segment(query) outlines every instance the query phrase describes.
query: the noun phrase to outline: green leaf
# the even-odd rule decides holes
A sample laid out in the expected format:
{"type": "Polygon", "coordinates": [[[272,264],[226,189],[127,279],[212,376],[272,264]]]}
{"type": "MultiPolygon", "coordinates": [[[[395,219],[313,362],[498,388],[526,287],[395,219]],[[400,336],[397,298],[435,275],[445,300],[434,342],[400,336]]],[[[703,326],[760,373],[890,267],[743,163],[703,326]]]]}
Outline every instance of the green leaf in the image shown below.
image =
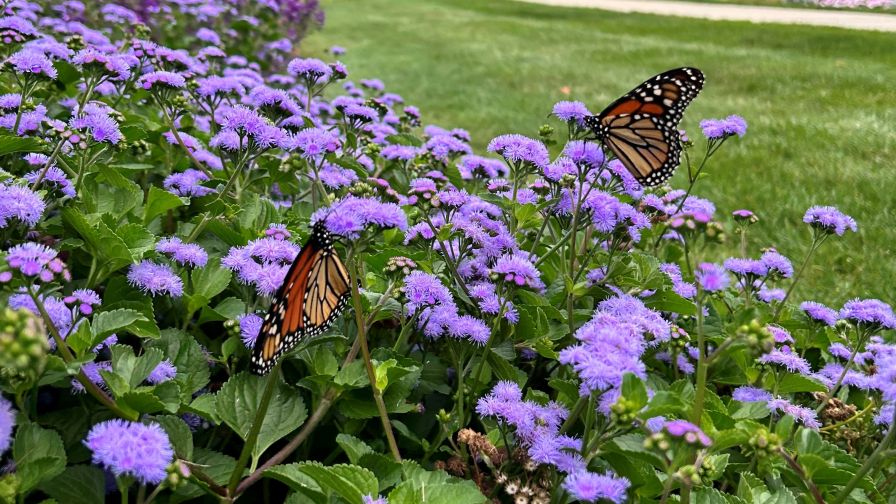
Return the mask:
{"type": "Polygon", "coordinates": [[[105,500],[105,474],[99,467],[82,465],[68,467],[56,477],[40,485],[40,490],[60,502],[68,504],[102,504],[105,500]]]}
{"type": "Polygon", "coordinates": [[[374,450],[363,441],[351,435],[341,433],[336,437],[336,441],[346,454],[352,464],[357,464],[361,457],[366,454],[374,453],[374,450]]]}
{"type": "Polygon", "coordinates": [[[100,312],[94,315],[91,326],[93,334],[90,349],[102,342],[105,338],[114,333],[127,331],[131,325],[138,321],[147,321],[146,317],[138,311],[131,309],[117,309],[113,310],[100,312]]]}
{"type": "Polygon", "coordinates": [[[717,490],[713,488],[703,487],[698,488],[691,494],[690,501],[695,504],[728,504],[728,502],[724,496],[717,490]]]}
{"type": "Polygon", "coordinates": [[[419,147],[423,145],[423,141],[419,137],[409,134],[394,134],[386,137],[386,141],[391,144],[403,145],[410,146],[419,147]]]}
{"type": "Polygon", "coordinates": [[[361,502],[364,495],[377,495],[379,488],[376,478],[370,470],[354,465],[342,464],[331,466],[325,466],[316,462],[303,462],[276,466],[265,471],[264,475],[278,480],[297,490],[309,488],[308,481],[312,481],[317,487],[312,490],[319,490],[323,493],[338,496],[348,502],[361,502]]]}
{"type": "Polygon", "coordinates": [[[676,415],[682,415],[686,408],[685,403],[674,393],[667,391],[657,391],[647,405],[647,409],[639,414],[640,417],[645,419],[657,416],[676,415]]]}
{"type": "Polygon", "coordinates": [[[217,414],[216,397],[214,394],[203,394],[194,399],[190,405],[186,407],[188,411],[196,414],[212,422],[219,423],[220,419],[217,414]]]}
{"type": "Polygon", "coordinates": [[[13,450],[13,454],[16,464],[16,472],[20,481],[20,493],[25,494],[36,487],[39,483],[55,477],[63,472],[67,463],[66,455],[62,439],[56,431],[42,428],[36,424],[28,422],[17,427],[13,450]]]}
{"type": "Polygon", "coordinates": [[[779,383],[777,389],[779,394],[786,394],[800,392],[818,392],[828,390],[825,386],[816,380],[797,374],[785,374],[779,383]]]}
{"type": "Polygon", "coordinates": [[[307,417],[307,410],[300,395],[276,376],[258,377],[244,372],[232,376],[222,387],[218,393],[216,402],[218,416],[244,440],[246,439],[258,410],[267,379],[278,379],[267,411],[264,417],[256,445],[253,449],[253,456],[258,457],[272,444],[302,425],[307,417]]]}
{"type": "Polygon", "coordinates": [[[220,267],[220,260],[213,259],[204,267],[193,271],[192,277],[193,285],[193,291],[204,296],[210,300],[227,288],[230,282],[232,275],[231,270],[220,267]]]}
{"type": "Polygon", "coordinates": [[[180,417],[172,415],[156,416],[152,419],[162,426],[168,435],[176,454],[179,459],[191,460],[193,453],[193,440],[192,433],[187,425],[180,417]]]}
{"type": "Polygon", "coordinates": [[[43,149],[41,143],[34,138],[30,137],[20,137],[12,135],[0,135],[0,155],[6,155],[21,152],[41,152],[43,149]]]}
{"type": "Polygon", "coordinates": [[[128,248],[134,261],[138,261],[142,259],[145,253],[154,249],[156,241],[154,235],[147,229],[139,224],[129,223],[117,228],[115,232],[122,240],[128,248]]]}
{"type": "Polygon", "coordinates": [[[631,373],[625,373],[622,386],[622,397],[627,400],[633,402],[632,406],[635,410],[639,410],[647,404],[648,398],[646,386],[644,384],[637,376],[631,373]]]}
{"type": "Polygon", "coordinates": [[[627,434],[613,438],[607,445],[607,450],[620,453],[626,455],[631,458],[636,458],[649,463],[655,467],[663,467],[663,461],[656,453],[644,447],[644,436],[640,434],[627,434]]]}
{"type": "Polygon", "coordinates": [[[192,394],[200,390],[208,384],[210,377],[210,372],[206,362],[206,358],[199,344],[191,335],[176,329],[165,329],[160,335],[159,339],[147,342],[146,347],[159,349],[164,355],[177,369],[175,380],[180,387],[181,393],[184,397],[184,402],[188,402],[192,394]]]}
{"type": "Polygon", "coordinates": [[[143,223],[147,224],[157,217],[169,211],[184,205],[188,204],[188,199],[182,198],[155,186],[150,186],[144,207],[143,223]]]}

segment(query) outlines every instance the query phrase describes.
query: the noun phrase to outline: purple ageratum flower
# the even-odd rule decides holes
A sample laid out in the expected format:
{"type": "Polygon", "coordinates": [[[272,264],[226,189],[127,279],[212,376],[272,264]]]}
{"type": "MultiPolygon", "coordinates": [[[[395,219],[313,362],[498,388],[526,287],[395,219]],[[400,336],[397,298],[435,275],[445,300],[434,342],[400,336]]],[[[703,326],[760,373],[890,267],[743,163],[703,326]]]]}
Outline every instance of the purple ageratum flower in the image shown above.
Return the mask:
{"type": "Polygon", "coordinates": [[[33,76],[55,80],[58,74],[50,59],[42,52],[32,49],[25,48],[13,54],[7,59],[6,64],[13,69],[14,73],[27,76],[31,75],[33,76]]]}
{"type": "Polygon", "coordinates": [[[313,214],[311,220],[313,224],[324,220],[327,229],[332,234],[353,240],[359,238],[362,231],[371,225],[383,228],[397,228],[403,231],[407,229],[407,217],[398,205],[391,203],[384,203],[374,198],[360,198],[353,196],[347,196],[328,207],[319,209],[313,214]]]}
{"type": "Polygon", "coordinates": [[[362,504],[388,504],[388,499],[383,496],[379,496],[375,497],[369,494],[362,497],[362,504]]]}
{"type": "Polygon", "coordinates": [[[310,58],[296,58],[289,62],[287,69],[289,73],[304,80],[308,86],[311,86],[328,82],[333,72],[330,66],[318,59],[310,58]]]}
{"type": "Polygon", "coordinates": [[[149,375],[146,380],[148,382],[155,385],[171,380],[177,375],[177,368],[173,365],[169,359],[165,359],[158,364],[149,375]]]}
{"type": "Polygon", "coordinates": [[[7,185],[0,183],[0,229],[8,227],[13,219],[21,222],[29,226],[34,226],[39,222],[46,208],[46,205],[40,196],[26,187],[14,185],[7,185]]]}
{"type": "Polygon", "coordinates": [[[740,402],[767,402],[772,399],[772,395],[769,392],[759,388],[747,386],[742,386],[735,389],[732,394],[733,399],[740,402]]]}
{"type": "Polygon", "coordinates": [[[387,145],[381,150],[380,155],[385,159],[392,160],[409,161],[414,159],[421,151],[419,148],[411,146],[399,145],[387,145]]]}
{"type": "Polygon", "coordinates": [[[756,294],[760,301],[765,303],[770,304],[774,302],[783,302],[786,296],[786,291],[782,289],[776,288],[769,288],[762,286],[756,294]]]}
{"type": "Polygon", "coordinates": [[[559,156],[552,162],[545,167],[543,171],[544,177],[548,180],[554,182],[559,182],[565,175],[578,176],[578,167],[574,161],[570,158],[565,156],[559,156]]]}
{"type": "Polygon", "coordinates": [[[354,124],[374,122],[378,117],[378,113],[372,107],[356,104],[351,104],[344,107],[342,110],[343,116],[354,124]]]}
{"type": "Polygon", "coordinates": [[[429,139],[423,147],[428,152],[435,158],[443,162],[448,162],[451,157],[462,154],[471,154],[472,150],[469,145],[453,136],[447,135],[437,135],[429,139]]]}
{"type": "Polygon", "coordinates": [[[781,366],[794,373],[799,373],[807,376],[812,374],[811,365],[804,359],[797,354],[793,353],[789,346],[784,346],[779,349],[775,349],[770,352],[763,355],[757,360],[764,364],[776,364],[781,366]]]}
{"type": "Polygon", "coordinates": [[[45,282],[51,282],[56,274],[63,274],[65,270],[64,264],[57,256],[57,251],[42,244],[28,242],[11,247],[7,252],[6,261],[10,267],[21,272],[24,276],[34,276],[45,282]]]}
{"type": "Polygon", "coordinates": [[[670,435],[674,437],[681,438],[689,444],[695,444],[698,442],[704,447],[710,447],[713,441],[697,426],[685,420],[673,420],[665,423],[664,430],[670,435]]]}
{"type": "Polygon", "coordinates": [[[828,326],[834,326],[839,318],[839,315],[837,311],[817,302],[807,301],[800,304],[800,309],[812,320],[828,326]]]}
{"type": "Polygon", "coordinates": [[[410,316],[424,308],[439,305],[453,305],[454,301],[449,290],[442,283],[436,276],[417,270],[415,270],[405,277],[402,290],[408,301],[405,305],[405,309],[410,316]]]}
{"type": "Polygon", "coordinates": [[[145,424],[117,419],[113,419],[96,424],[91,429],[83,443],[93,452],[92,459],[93,463],[103,466],[117,476],[130,475],[145,484],[159,484],[165,479],[167,466],[171,463],[174,453],[169,438],[163,429],[156,423],[145,424]]]}
{"type": "Polygon", "coordinates": [[[174,237],[169,237],[159,241],[156,246],[156,251],[162,253],[169,255],[173,260],[182,265],[189,265],[193,267],[204,267],[208,259],[208,254],[202,247],[196,244],[191,244],[183,243],[180,238],[174,237]]]}
{"type": "Polygon", "coordinates": [[[270,237],[250,241],[247,245],[240,247],[233,247],[222,260],[222,265],[235,272],[239,281],[243,283],[255,285],[258,293],[265,296],[272,296],[282,284],[291,264],[300,251],[300,247],[288,241],[270,237]]]}
{"type": "Polygon", "coordinates": [[[730,258],[724,261],[724,268],[740,277],[756,278],[765,276],[768,272],[768,266],[759,260],[739,258],[730,258]]]}
{"type": "MultiPolygon", "coordinates": [[[[73,322],[72,311],[63,301],[55,297],[43,296],[40,298],[49,316],[51,321],[56,328],[63,339],[67,337],[72,328],[73,322]]],[[[40,311],[29,294],[21,293],[10,295],[8,303],[9,307],[14,310],[21,309],[26,309],[41,318],[40,311]]],[[[51,350],[56,348],[55,339],[49,339],[49,346],[51,350]]]]}
{"type": "Polygon", "coordinates": [[[30,21],[18,15],[6,15],[0,19],[0,36],[4,44],[20,43],[26,40],[37,36],[39,32],[30,21]]]}
{"type": "Polygon", "coordinates": [[[586,166],[592,169],[600,169],[603,165],[606,159],[602,150],[598,144],[592,142],[580,141],[569,141],[563,151],[563,155],[568,157],[578,164],[586,166]]]}
{"type": "Polygon", "coordinates": [[[741,117],[737,115],[731,115],[724,119],[705,119],[699,123],[705,137],[709,139],[719,139],[735,135],[742,137],[746,133],[747,127],[746,121],[741,117]]]}
{"type": "Polygon", "coordinates": [[[506,159],[509,163],[528,163],[542,169],[549,163],[549,155],[547,149],[542,142],[517,134],[508,134],[496,137],[489,143],[487,151],[499,154],[506,159]]]}
{"type": "Polygon", "coordinates": [[[481,320],[469,315],[460,315],[454,319],[452,323],[448,325],[447,329],[449,335],[457,339],[468,339],[472,342],[478,345],[483,346],[489,341],[491,332],[488,326],[481,320]]]}
{"type": "Polygon", "coordinates": [[[781,327],[773,325],[767,325],[766,328],[772,335],[776,343],[793,343],[794,341],[792,337],[789,332],[785,329],[781,327]]]}
{"type": "Polygon", "coordinates": [[[178,196],[187,197],[198,197],[207,195],[215,192],[214,189],[202,186],[201,182],[209,180],[209,176],[201,171],[194,169],[188,169],[183,172],[172,174],[165,178],[163,184],[166,190],[178,196]]]}
{"type": "Polygon", "coordinates": [[[250,350],[254,348],[258,336],[264,320],[259,316],[253,313],[241,315],[238,320],[239,321],[240,333],[241,339],[244,345],[250,350]]]}
{"type": "Polygon", "coordinates": [[[265,236],[274,238],[276,240],[282,241],[287,239],[291,237],[292,235],[288,230],[284,224],[271,224],[265,231],[265,236]]]}
{"type": "Polygon", "coordinates": [[[70,295],[62,299],[67,305],[77,305],[81,314],[86,315],[91,315],[95,306],[99,306],[101,302],[100,296],[94,291],[90,289],[77,289],[70,295]]]}
{"type": "Polygon", "coordinates": [[[160,294],[165,294],[175,297],[180,297],[183,293],[183,283],[181,279],[169,266],[155,263],[149,260],[145,260],[140,263],[131,266],[127,275],[128,283],[153,296],[160,294]]]}
{"type": "Polygon", "coordinates": [[[841,236],[848,230],[855,232],[857,231],[857,225],[854,219],[831,206],[813,206],[808,209],[803,217],[803,221],[815,229],[825,233],[832,233],[841,236]]]}
{"type": "MultiPolygon", "coordinates": [[[[110,115],[107,109],[85,107],[86,113],[78,117],[71,119],[70,125],[73,129],[86,130],[90,135],[93,141],[100,143],[105,142],[113,145],[117,145],[123,137],[120,131],[118,122],[110,115]]],[[[79,143],[73,139],[77,135],[72,135],[68,140],[72,143],[79,143]]]]}
{"type": "MultiPolygon", "coordinates": [[[[64,171],[55,166],[49,166],[41,181],[41,184],[57,190],[65,197],[75,198],[76,192],[72,183],[68,178],[64,171]]],[[[35,184],[40,176],[42,169],[38,169],[27,173],[23,178],[31,184],[35,184]]]]}
{"type": "Polygon", "coordinates": [[[304,129],[295,134],[288,142],[290,150],[297,150],[305,159],[316,160],[325,155],[337,151],[341,145],[340,138],[328,130],[316,127],[304,129]]]}
{"type": "Polygon", "coordinates": [[[345,54],[346,50],[343,46],[334,45],[329,48],[329,52],[335,56],[340,56],[345,54]]]}
{"type": "Polygon", "coordinates": [[[492,272],[497,274],[503,278],[506,282],[511,282],[519,286],[527,286],[533,289],[540,291],[544,290],[545,286],[540,277],[540,272],[526,256],[520,253],[506,254],[497,259],[496,263],[492,268],[492,272]]]}
{"type": "Polygon", "coordinates": [[[840,318],[845,319],[861,327],[871,328],[875,330],[886,329],[896,329],[896,317],[890,305],[876,299],[856,299],[846,302],[840,312],[840,318]]]}
{"type": "Polygon", "coordinates": [[[157,89],[181,89],[185,87],[186,82],[183,76],[177,73],[166,71],[156,71],[142,75],[137,82],[139,86],[146,90],[157,89]]]}
{"type": "MultiPolygon", "coordinates": [[[[323,166],[318,172],[318,177],[325,186],[336,189],[349,186],[354,182],[358,180],[358,175],[354,170],[343,168],[333,164],[324,162],[323,166]]],[[[310,177],[314,178],[313,172],[310,177]]]]}
{"type": "Polygon", "coordinates": [[[15,425],[15,412],[10,402],[0,395],[0,457],[8,450],[12,443],[12,432],[15,425]]]}
{"type": "Polygon", "coordinates": [[[789,278],[793,275],[794,269],[789,259],[772,248],[761,255],[760,260],[766,267],[769,275],[776,275],[782,278],[789,278]]]}
{"type": "Polygon", "coordinates": [[[673,284],[673,291],[677,294],[687,299],[692,299],[696,296],[697,290],[695,285],[685,281],[683,279],[680,267],[676,264],[672,263],[664,263],[660,265],[659,269],[669,277],[673,284]]]}
{"type": "Polygon", "coordinates": [[[224,77],[214,75],[196,80],[197,86],[196,93],[206,98],[216,96],[220,97],[229,96],[242,96],[246,91],[246,86],[242,81],[235,77],[224,77]]]}
{"type": "Polygon", "coordinates": [[[725,268],[713,263],[701,263],[698,267],[695,273],[695,277],[701,288],[707,292],[717,292],[723,290],[728,287],[730,283],[730,279],[725,268]]]}
{"type": "Polygon", "coordinates": [[[773,398],[768,401],[768,406],[771,411],[792,416],[798,422],[808,428],[817,429],[821,427],[821,423],[817,419],[815,411],[809,408],[793,404],[788,400],[780,398],[773,398]]]}
{"type": "Polygon", "coordinates": [[[609,314],[620,320],[623,320],[641,336],[648,335],[652,336],[653,342],[663,342],[671,339],[671,329],[669,324],[660,313],[647,307],[641,300],[629,295],[618,295],[599,302],[596,313],[609,314]]]}
{"type": "Polygon", "coordinates": [[[568,475],[563,483],[563,488],[576,500],[583,502],[596,502],[604,500],[619,504],[625,502],[627,491],[631,484],[628,479],[608,474],[602,474],[582,470],[568,475]]]}
{"type": "Polygon", "coordinates": [[[108,54],[100,51],[94,48],[88,47],[76,53],[72,59],[72,63],[89,68],[99,68],[109,79],[117,81],[125,81],[131,77],[131,60],[126,56],[115,53],[108,54]]]}
{"type": "Polygon", "coordinates": [[[585,105],[581,102],[575,101],[560,101],[555,104],[552,111],[553,115],[564,122],[575,122],[578,126],[583,127],[585,117],[592,115],[585,105]]]}

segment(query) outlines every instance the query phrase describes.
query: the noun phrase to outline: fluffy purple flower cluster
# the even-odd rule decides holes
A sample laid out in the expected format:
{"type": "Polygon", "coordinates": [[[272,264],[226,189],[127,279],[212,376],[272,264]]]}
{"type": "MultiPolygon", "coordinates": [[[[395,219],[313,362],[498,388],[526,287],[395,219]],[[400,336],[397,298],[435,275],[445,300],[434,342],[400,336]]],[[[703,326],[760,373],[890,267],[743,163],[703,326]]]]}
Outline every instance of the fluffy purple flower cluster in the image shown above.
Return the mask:
{"type": "Polygon", "coordinates": [[[177,237],[169,237],[161,240],[156,244],[156,251],[168,255],[176,262],[182,265],[187,265],[200,268],[205,266],[208,260],[208,253],[200,246],[196,244],[184,243],[177,237]]]}
{"type": "Polygon", "coordinates": [[[483,345],[487,343],[491,335],[491,331],[485,323],[477,318],[459,313],[458,308],[449,289],[443,285],[436,276],[420,271],[414,271],[405,277],[402,290],[406,299],[405,310],[408,315],[416,317],[417,325],[427,337],[435,339],[446,335],[456,339],[466,339],[478,345],[483,345]]]}
{"type": "Polygon", "coordinates": [[[127,275],[127,279],[130,284],[153,296],[160,295],[169,295],[173,297],[180,297],[183,293],[183,280],[167,265],[155,263],[149,260],[145,260],[140,263],[131,266],[127,275]]]}
{"type": "Polygon", "coordinates": [[[572,366],[580,380],[580,395],[587,396],[594,392],[602,392],[600,404],[602,411],[607,415],[611,405],[618,399],[624,375],[629,372],[641,378],[646,379],[646,367],[641,357],[647,348],[672,338],[670,326],[658,313],[648,308],[638,299],[624,294],[608,299],[600,303],[592,319],[576,331],[575,338],[580,342],[564,349],[559,353],[558,362],[572,366]]]}
{"type": "Polygon", "coordinates": [[[275,235],[250,241],[246,246],[233,247],[220,263],[234,272],[241,283],[254,285],[260,295],[271,296],[280,288],[291,265],[300,250],[299,246],[283,239],[278,239],[275,235]]]}
{"type": "Polygon", "coordinates": [[[480,416],[497,418],[503,425],[513,428],[517,440],[534,462],[553,466],[567,475],[564,486],[575,498],[588,501],[604,499],[619,503],[624,501],[630,483],[627,479],[608,474],[599,474],[588,471],[586,462],[580,454],[583,448],[581,438],[560,434],[560,428],[569,411],[553,401],[545,405],[522,399],[522,392],[517,384],[509,381],[501,381],[496,384],[491,392],[480,398],[477,403],[476,411],[480,416]]]}
{"type": "Polygon", "coordinates": [[[396,228],[403,231],[407,229],[407,217],[401,208],[393,203],[385,203],[373,198],[361,198],[353,196],[347,196],[328,207],[319,209],[311,217],[312,224],[323,220],[330,233],[353,240],[358,239],[363,231],[372,225],[380,228],[396,228]]]}
{"type": "MultiPolygon", "coordinates": [[[[17,270],[27,277],[35,277],[44,282],[52,282],[58,274],[65,280],[71,279],[63,261],[57,257],[57,251],[47,246],[31,242],[27,242],[11,247],[7,252],[6,261],[10,268],[17,270]]],[[[0,276],[0,282],[9,280],[10,276],[0,276]]]]}
{"type": "Polygon", "coordinates": [[[14,220],[29,226],[33,226],[37,224],[43,215],[46,205],[42,198],[28,188],[22,186],[0,183],[0,229],[10,226],[13,220],[14,220]]]}
{"type": "Polygon", "coordinates": [[[848,230],[856,232],[858,228],[856,221],[851,217],[841,212],[833,206],[813,206],[807,210],[802,220],[815,229],[823,233],[834,234],[841,236],[848,230]]]}
{"type": "Polygon", "coordinates": [[[742,402],[759,402],[766,403],[768,407],[773,413],[792,416],[796,421],[809,428],[816,429],[821,428],[821,423],[818,421],[816,413],[812,409],[794,404],[787,400],[779,397],[775,397],[770,393],[762,389],[748,386],[742,386],[733,391],[732,396],[734,400],[742,402]]]}
{"type": "Polygon", "coordinates": [[[93,463],[101,465],[117,476],[131,476],[145,484],[159,484],[165,479],[167,467],[175,455],[168,437],[164,430],[156,423],[146,424],[115,419],[102,422],[94,425],[83,442],[91,450],[93,463]]]}
{"type": "Polygon", "coordinates": [[[0,395],[0,457],[8,450],[12,443],[12,432],[15,425],[15,411],[9,401],[0,395]]]}
{"type": "Polygon", "coordinates": [[[724,138],[730,136],[736,135],[741,137],[745,135],[747,128],[747,123],[743,118],[737,115],[731,115],[723,119],[705,119],[699,123],[705,137],[712,140],[724,138]]]}

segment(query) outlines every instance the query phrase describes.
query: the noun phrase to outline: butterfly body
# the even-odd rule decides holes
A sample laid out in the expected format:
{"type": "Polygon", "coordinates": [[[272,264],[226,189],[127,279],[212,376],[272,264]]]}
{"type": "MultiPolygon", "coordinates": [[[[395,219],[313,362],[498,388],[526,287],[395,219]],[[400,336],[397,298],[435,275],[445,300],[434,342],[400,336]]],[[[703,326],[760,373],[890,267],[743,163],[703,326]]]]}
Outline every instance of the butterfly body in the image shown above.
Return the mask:
{"type": "Polygon", "coordinates": [[[345,307],[350,295],[350,281],[347,271],[333,248],[333,241],[322,220],[315,224],[311,235],[292,264],[264,319],[252,352],[251,369],[253,373],[262,374],[268,373],[280,356],[295,347],[302,339],[320,334],[329,328],[345,307]]]}
{"type": "Polygon", "coordinates": [[[681,150],[679,138],[678,125],[686,108],[702,89],[705,80],[701,70],[685,67],[661,73],[644,82],[612,103],[598,115],[586,117],[585,122],[602,144],[610,149],[618,159],[641,184],[652,186],[660,184],[670,177],[679,163],[681,150]]]}

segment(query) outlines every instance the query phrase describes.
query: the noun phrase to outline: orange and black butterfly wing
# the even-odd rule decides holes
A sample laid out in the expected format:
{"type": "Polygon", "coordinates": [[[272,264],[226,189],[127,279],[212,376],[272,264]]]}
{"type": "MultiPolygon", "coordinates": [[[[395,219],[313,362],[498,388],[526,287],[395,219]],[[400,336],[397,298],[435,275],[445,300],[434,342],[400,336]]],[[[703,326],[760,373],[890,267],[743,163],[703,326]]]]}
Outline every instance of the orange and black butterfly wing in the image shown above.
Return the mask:
{"type": "Polygon", "coordinates": [[[649,186],[657,185],[670,178],[679,164],[681,148],[679,138],[678,125],[686,108],[702,89],[705,80],[702,72],[694,68],[679,68],[662,73],[649,79],[614,102],[598,115],[587,117],[586,122],[601,142],[613,152],[620,161],[639,182],[649,186]]]}
{"type": "Polygon", "coordinates": [[[316,225],[310,237],[291,266],[264,319],[252,352],[251,369],[254,374],[265,374],[271,369],[281,355],[295,347],[301,339],[321,333],[331,324],[345,306],[348,295],[348,277],[344,267],[332,247],[332,239],[322,225],[316,225]],[[338,289],[318,285],[319,281],[329,282],[338,289]],[[322,297],[324,302],[314,301],[322,297]]]}

